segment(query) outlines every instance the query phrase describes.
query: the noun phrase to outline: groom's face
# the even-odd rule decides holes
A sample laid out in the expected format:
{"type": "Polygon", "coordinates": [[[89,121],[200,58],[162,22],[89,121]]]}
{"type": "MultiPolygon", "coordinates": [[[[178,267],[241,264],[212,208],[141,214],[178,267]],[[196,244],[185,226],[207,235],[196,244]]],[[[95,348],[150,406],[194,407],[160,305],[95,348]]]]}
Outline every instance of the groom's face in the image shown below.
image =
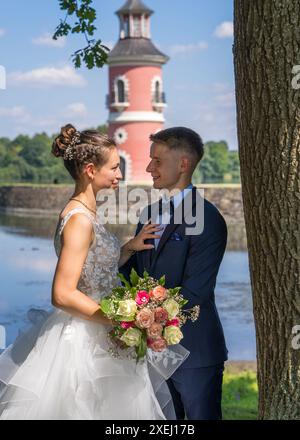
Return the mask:
{"type": "Polygon", "coordinates": [[[147,172],[151,173],[153,180],[153,185],[155,189],[166,189],[171,190],[175,188],[180,178],[180,169],[181,155],[176,151],[172,150],[164,144],[158,143],[152,143],[150,151],[150,156],[151,160],[146,169],[147,172]]]}

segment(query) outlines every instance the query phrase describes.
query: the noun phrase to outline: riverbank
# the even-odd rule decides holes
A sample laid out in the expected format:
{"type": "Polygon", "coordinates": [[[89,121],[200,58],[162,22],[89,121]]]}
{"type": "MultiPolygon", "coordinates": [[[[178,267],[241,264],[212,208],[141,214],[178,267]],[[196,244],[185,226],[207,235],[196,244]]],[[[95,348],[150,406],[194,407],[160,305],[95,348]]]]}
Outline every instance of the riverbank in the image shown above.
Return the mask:
{"type": "MultiPolygon", "coordinates": [[[[0,209],[9,212],[22,216],[30,215],[41,216],[51,216],[59,213],[70,197],[73,191],[73,185],[31,185],[17,184],[15,185],[0,185],[0,209]]],[[[205,185],[197,185],[198,189],[203,189],[205,198],[211,202],[220,210],[226,221],[228,228],[228,250],[247,250],[247,245],[242,198],[241,186],[237,184],[207,184],[205,185]]],[[[132,190],[139,188],[144,189],[149,196],[148,200],[151,200],[150,195],[152,186],[139,184],[141,185],[127,185],[127,195],[132,190]]],[[[124,209],[129,209],[139,199],[133,198],[133,201],[128,200],[124,209]]],[[[128,225],[128,234],[131,234],[133,230],[132,225],[128,225]]],[[[116,192],[117,203],[118,201],[119,192],[116,192]]],[[[120,213],[122,210],[123,199],[122,199],[120,213]]],[[[118,212],[120,204],[118,202],[118,212]]]]}

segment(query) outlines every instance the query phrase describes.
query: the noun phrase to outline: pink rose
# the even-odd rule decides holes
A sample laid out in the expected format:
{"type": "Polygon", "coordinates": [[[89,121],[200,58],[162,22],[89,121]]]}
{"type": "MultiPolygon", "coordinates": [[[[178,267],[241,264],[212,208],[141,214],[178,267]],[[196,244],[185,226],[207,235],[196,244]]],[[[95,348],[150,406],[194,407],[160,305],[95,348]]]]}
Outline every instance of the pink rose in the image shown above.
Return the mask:
{"type": "Polygon", "coordinates": [[[164,351],[167,347],[167,343],[165,339],[162,337],[160,337],[156,339],[151,339],[151,338],[147,340],[147,346],[151,349],[156,352],[160,352],[164,351]]]}
{"type": "Polygon", "coordinates": [[[124,329],[128,329],[134,327],[134,322],[121,322],[121,327],[124,329]]]}
{"type": "Polygon", "coordinates": [[[159,307],[154,310],[155,318],[155,320],[156,322],[164,324],[168,319],[168,313],[164,308],[160,307],[159,307]]]}
{"type": "Polygon", "coordinates": [[[151,326],[154,322],[154,313],[148,308],[144,308],[137,314],[136,319],[136,324],[139,328],[143,329],[150,328],[151,326]]]}
{"type": "Polygon", "coordinates": [[[180,320],[178,318],[174,318],[174,319],[167,321],[166,326],[175,326],[179,327],[180,323],[180,320]]]}
{"type": "Polygon", "coordinates": [[[167,296],[167,290],[162,286],[157,286],[151,291],[150,292],[150,298],[154,301],[159,302],[165,300],[167,296]]]}
{"type": "Polygon", "coordinates": [[[155,322],[151,325],[151,327],[147,329],[147,336],[151,339],[157,339],[157,338],[162,336],[163,328],[164,327],[160,324],[155,322]]]}
{"type": "Polygon", "coordinates": [[[137,304],[141,306],[144,305],[148,304],[149,300],[150,300],[150,296],[149,296],[148,292],[144,291],[139,291],[138,290],[137,295],[135,300],[137,304]]]}

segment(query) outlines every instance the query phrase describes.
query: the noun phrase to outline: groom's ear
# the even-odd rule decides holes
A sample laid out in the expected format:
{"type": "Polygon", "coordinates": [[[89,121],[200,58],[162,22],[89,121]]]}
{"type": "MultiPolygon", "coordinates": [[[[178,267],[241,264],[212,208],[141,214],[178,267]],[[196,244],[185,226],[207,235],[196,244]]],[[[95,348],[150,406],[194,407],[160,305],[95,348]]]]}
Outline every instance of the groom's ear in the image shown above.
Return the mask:
{"type": "Polygon", "coordinates": [[[181,159],[180,168],[182,172],[187,172],[191,171],[191,160],[190,158],[186,156],[182,156],[181,159]]]}

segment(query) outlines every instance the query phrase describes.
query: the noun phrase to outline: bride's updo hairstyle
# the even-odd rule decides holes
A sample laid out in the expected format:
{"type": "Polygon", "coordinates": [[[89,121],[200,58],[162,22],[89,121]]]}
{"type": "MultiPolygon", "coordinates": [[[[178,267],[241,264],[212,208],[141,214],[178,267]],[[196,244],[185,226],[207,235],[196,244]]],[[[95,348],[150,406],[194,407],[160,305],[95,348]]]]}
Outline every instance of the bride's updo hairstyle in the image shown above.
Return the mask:
{"type": "Polygon", "coordinates": [[[52,146],[52,154],[56,157],[62,157],[64,161],[64,165],[72,177],[75,181],[79,179],[85,164],[92,163],[97,167],[101,167],[107,162],[110,151],[116,148],[116,143],[106,135],[102,134],[95,130],[88,130],[80,132],[71,124],[68,124],[61,128],[61,132],[55,139],[52,146]]]}

